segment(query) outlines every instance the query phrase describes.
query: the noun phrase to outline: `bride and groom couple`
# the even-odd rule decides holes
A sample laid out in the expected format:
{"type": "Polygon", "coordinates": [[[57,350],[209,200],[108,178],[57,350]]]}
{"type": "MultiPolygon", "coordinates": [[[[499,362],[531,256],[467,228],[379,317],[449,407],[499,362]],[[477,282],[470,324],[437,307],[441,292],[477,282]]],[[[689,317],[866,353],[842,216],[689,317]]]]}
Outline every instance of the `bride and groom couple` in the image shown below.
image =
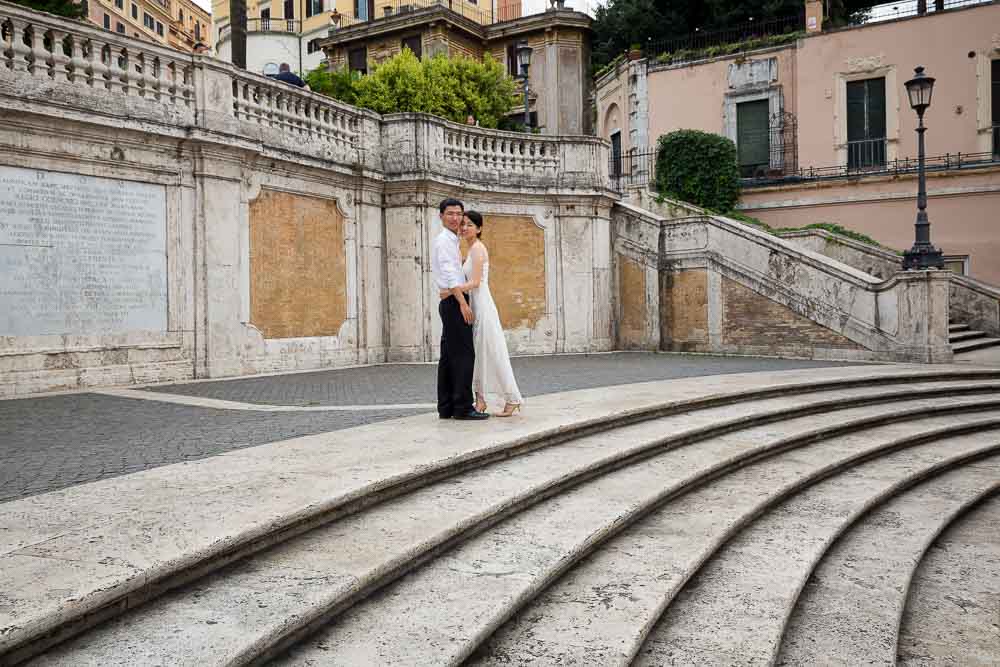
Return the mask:
{"type": "Polygon", "coordinates": [[[441,350],[438,371],[438,413],[441,418],[476,420],[488,418],[487,399],[504,399],[504,410],[494,416],[509,417],[518,411],[523,401],[515,380],[499,316],[489,288],[489,252],[480,239],[483,225],[482,216],[473,210],[465,211],[463,203],[455,199],[445,199],[438,205],[443,228],[432,245],[432,273],[440,295],[439,312],[442,323],[441,350]],[[467,242],[467,257],[463,264],[460,251],[460,238],[467,242]]]}

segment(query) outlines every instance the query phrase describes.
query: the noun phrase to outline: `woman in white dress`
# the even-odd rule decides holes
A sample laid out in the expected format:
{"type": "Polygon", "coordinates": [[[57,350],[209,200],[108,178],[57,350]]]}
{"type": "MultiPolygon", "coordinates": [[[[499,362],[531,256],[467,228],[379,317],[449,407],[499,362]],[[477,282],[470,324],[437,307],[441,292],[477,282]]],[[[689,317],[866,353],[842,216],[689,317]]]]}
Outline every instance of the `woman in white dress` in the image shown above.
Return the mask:
{"type": "Polygon", "coordinates": [[[477,211],[466,211],[460,234],[465,239],[468,246],[468,255],[462,267],[467,280],[460,288],[469,294],[474,317],[473,332],[475,355],[473,382],[477,410],[486,411],[488,401],[502,399],[505,403],[503,411],[494,415],[498,417],[510,417],[521,408],[523,401],[514,376],[499,315],[489,287],[489,252],[480,239],[483,222],[482,217],[477,211]]]}

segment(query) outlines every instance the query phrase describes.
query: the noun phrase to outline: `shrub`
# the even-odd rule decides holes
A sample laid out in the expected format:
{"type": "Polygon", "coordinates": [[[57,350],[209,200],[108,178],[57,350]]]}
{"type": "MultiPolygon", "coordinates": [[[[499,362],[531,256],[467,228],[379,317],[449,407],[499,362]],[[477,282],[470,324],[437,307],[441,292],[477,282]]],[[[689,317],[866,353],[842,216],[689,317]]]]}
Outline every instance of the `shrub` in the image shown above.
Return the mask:
{"type": "Polygon", "coordinates": [[[730,139],[717,135],[694,130],[678,130],[660,137],[656,156],[656,183],[658,192],[665,196],[672,197],[728,215],[737,203],[740,191],[736,147],[730,139]]]}
{"type": "Polygon", "coordinates": [[[367,76],[353,75],[343,70],[332,73],[319,68],[308,73],[306,79],[313,90],[347,103],[370,109],[382,114],[401,112],[422,112],[434,114],[456,122],[464,123],[469,115],[473,115],[482,127],[495,128],[515,103],[515,83],[500,64],[488,56],[482,61],[465,57],[452,58],[442,55],[420,61],[408,48],[377,67],[367,76]]]}

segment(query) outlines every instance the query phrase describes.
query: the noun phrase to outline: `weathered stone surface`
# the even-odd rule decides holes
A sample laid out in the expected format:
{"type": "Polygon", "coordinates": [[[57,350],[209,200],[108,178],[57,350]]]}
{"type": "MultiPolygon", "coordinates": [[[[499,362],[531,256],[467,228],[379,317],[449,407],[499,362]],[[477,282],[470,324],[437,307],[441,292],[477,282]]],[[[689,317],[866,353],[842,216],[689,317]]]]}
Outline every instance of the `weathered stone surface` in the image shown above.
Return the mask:
{"type": "Polygon", "coordinates": [[[708,345],[708,272],[704,269],[688,269],[674,272],[666,271],[661,274],[662,341],[665,347],[674,350],[697,350],[708,345]]]}
{"type": "Polygon", "coordinates": [[[251,323],[259,329],[265,338],[287,338],[337,335],[347,316],[347,276],[344,246],[344,225],[336,201],[266,190],[250,204],[250,286],[251,323]]]}
{"type": "Polygon", "coordinates": [[[533,328],[546,313],[546,247],[544,230],[536,224],[532,217],[485,213],[482,239],[489,249],[491,258],[490,267],[490,281],[492,293],[505,329],[533,328]]]}

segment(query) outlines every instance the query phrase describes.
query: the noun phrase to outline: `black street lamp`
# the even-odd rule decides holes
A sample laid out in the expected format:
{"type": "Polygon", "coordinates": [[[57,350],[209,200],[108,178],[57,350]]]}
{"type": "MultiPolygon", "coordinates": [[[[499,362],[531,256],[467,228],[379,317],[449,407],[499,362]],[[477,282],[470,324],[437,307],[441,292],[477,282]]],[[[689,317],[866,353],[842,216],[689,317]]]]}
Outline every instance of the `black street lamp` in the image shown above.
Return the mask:
{"type": "Polygon", "coordinates": [[[526,40],[521,40],[518,44],[516,50],[516,55],[520,73],[523,83],[524,107],[524,125],[526,130],[530,130],[531,125],[530,121],[529,98],[529,79],[528,74],[531,61],[531,57],[533,49],[529,46],[526,40]]]}
{"type": "Polygon", "coordinates": [[[917,204],[918,210],[915,225],[915,242],[911,249],[904,253],[903,266],[905,270],[920,270],[933,268],[944,269],[944,263],[941,251],[934,247],[930,241],[930,225],[926,211],[927,202],[925,164],[925,152],[923,114],[930,105],[935,78],[924,75],[924,68],[919,66],[915,68],[915,76],[905,83],[911,107],[917,112],[919,121],[916,130],[918,134],[918,189],[917,204]]]}

